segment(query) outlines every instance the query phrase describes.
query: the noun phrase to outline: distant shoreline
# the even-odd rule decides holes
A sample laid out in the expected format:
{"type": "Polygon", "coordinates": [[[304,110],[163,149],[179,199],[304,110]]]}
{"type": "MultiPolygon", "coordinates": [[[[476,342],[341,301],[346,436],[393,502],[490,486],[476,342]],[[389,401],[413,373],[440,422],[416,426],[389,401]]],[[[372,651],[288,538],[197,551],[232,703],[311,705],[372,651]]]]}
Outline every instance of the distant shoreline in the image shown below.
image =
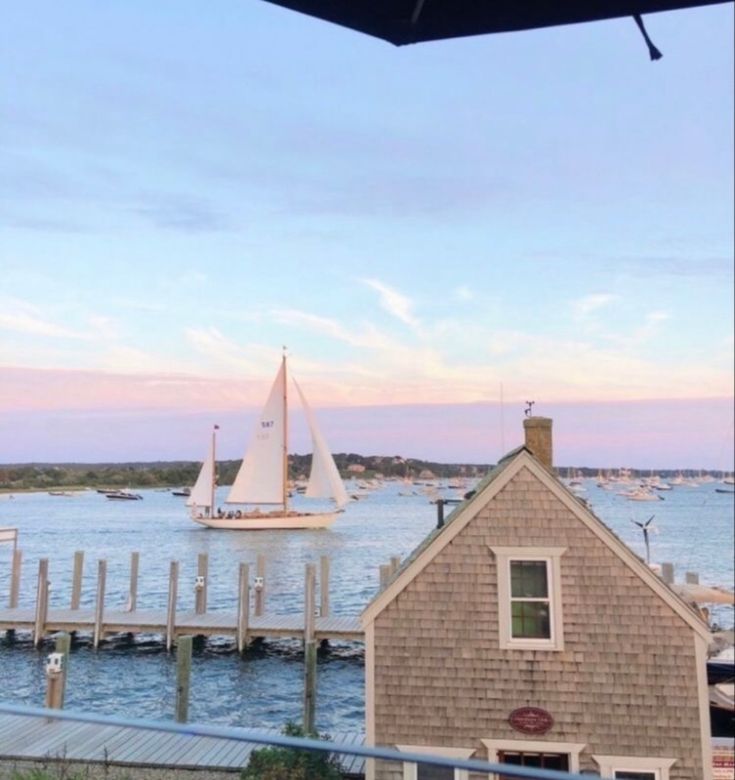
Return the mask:
{"type": "MultiPolygon", "coordinates": [[[[0,494],[28,492],[46,492],[54,490],[74,491],[129,488],[142,489],[173,489],[194,485],[201,463],[196,461],[97,463],[46,463],[0,464],[0,494]]],[[[338,453],[333,456],[343,479],[388,479],[439,480],[482,477],[492,468],[492,464],[440,463],[396,456],[364,456],[353,453],[338,453]]],[[[686,478],[722,479],[730,473],[719,470],[686,468],[678,469],[638,469],[630,468],[623,471],[633,480],[657,475],[663,479],[670,479],[680,475],[686,478]]],[[[561,466],[555,469],[560,478],[591,478],[621,474],[620,468],[561,466]]],[[[295,480],[305,479],[311,464],[311,455],[289,455],[289,478],[295,480]]],[[[217,461],[218,484],[224,486],[232,483],[241,463],[240,459],[217,461]]]]}

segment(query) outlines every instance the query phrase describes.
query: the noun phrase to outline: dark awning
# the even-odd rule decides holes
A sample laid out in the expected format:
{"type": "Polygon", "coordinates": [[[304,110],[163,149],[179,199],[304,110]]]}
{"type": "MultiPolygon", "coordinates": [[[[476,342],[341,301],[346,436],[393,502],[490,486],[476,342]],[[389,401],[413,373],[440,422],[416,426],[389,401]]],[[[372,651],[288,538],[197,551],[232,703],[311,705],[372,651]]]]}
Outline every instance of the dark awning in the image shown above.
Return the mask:
{"type": "Polygon", "coordinates": [[[268,0],[278,5],[380,38],[397,45],[457,37],[523,30],[653,13],[719,3],[726,0],[635,0],[628,2],[616,0],[499,0],[268,0]]]}

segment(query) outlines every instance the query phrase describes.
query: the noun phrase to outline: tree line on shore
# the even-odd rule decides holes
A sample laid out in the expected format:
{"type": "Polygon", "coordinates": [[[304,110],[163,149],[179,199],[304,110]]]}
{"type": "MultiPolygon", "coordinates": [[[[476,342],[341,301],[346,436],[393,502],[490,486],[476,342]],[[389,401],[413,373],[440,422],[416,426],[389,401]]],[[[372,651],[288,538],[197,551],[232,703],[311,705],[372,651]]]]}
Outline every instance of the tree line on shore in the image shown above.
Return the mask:
{"type": "MultiPolygon", "coordinates": [[[[78,488],[147,488],[192,486],[202,463],[193,461],[170,462],[147,462],[84,464],[75,463],[55,464],[20,464],[0,465],[0,490],[38,490],[78,488]]],[[[490,466],[478,464],[445,464],[415,459],[405,459],[399,456],[364,456],[353,453],[338,453],[333,456],[342,477],[373,478],[377,475],[388,478],[414,478],[428,471],[437,478],[474,477],[486,473],[490,466]]],[[[311,466],[311,455],[289,454],[289,476],[293,479],[305,478],[311,466]]],[[[223,485],[232,484],[242,460],[222,460],[217,462],[218,484],[223,485]]]]}

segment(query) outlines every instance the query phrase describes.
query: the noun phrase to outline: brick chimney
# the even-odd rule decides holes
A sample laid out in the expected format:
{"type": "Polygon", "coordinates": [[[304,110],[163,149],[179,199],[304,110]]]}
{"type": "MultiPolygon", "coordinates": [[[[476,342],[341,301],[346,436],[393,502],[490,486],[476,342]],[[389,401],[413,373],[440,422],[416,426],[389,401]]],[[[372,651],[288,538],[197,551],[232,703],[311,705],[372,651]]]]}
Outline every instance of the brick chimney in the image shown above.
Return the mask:
{"type": "Polygon", "coordinates": [[[553,469],[552,438],[552,419],[544,417],[528,417],[523,420],[525,436],[525,446],[531,453],[549,469],[553,469]]]}

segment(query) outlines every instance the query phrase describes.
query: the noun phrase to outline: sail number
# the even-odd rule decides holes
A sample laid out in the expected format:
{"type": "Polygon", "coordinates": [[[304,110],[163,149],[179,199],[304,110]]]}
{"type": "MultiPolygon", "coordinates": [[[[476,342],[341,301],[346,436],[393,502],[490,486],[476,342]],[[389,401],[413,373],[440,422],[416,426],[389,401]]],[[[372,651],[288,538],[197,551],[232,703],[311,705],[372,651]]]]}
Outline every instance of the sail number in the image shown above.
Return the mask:
{"type": "Polygon", "coordinates": [[[271,428],[275,425],[273,420],[268,420],[270,421],[261,421],[261,428],[271,428]]]}

